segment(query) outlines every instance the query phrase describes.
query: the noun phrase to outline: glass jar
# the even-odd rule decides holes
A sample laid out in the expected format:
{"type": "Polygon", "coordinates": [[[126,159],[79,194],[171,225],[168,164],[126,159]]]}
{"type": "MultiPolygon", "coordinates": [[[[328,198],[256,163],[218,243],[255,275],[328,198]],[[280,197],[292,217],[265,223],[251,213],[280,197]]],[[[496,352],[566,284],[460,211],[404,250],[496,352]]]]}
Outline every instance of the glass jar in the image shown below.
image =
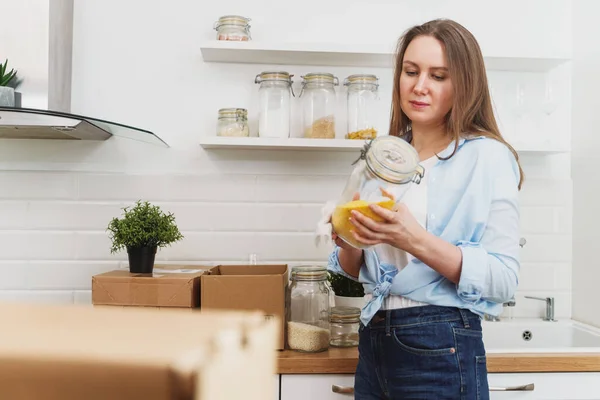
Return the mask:
{"type": "Polygon", "coordinates": [[[360,309],[356,307],[332,307],[330,315],[330,346],[337,347],[349,347],[358,346],[359,341],[360,309]]]}
{"type": "Polygon", "coordinates": [[[335,121],[336,97],[335,86],[339,84],[337,77],[328,73],[309,73],[302,77],[302,89],[300,94],[302,113],[303,135],[306,138],[327,138],[331,139],[335,138],[335,121]]]}
{"type": "Polygon", "coordinates": [[[378,80],[377,76],[368,74],[358,74],[349,76],[345,79],[344,84],[347,88],[347,130],[346,139],[374,139],[377,135],[377,131],[375,127],[375,118],[379,101],[378,92],[378,80]]]}
{"type": "Polygon", "coordinates": [[[425,172],[423,167],[419,163],[419,157],[417,151],[407,142],[403,139],[395,136],[381,136],[366,143],[361,152],[360,158],[354,163],[355,167],[348,179],[344,190],[338,200],[332,216],[332,226],[335,233],[346,242],[356,248],[363,249],[371,247],[357,242],[351,232],[355,227],[350,221],[351,211],[356,210],[378,222],[382,219],[370,209],[369,205],[374,203],[391,210],[402,198],[413,183],[419,184],[425,172]]]}
{"type": "Polygon", "coordinates": [[[260,84],[259,91],[259,122],[258,135],[261,137],[267,137],[288,138],[290,134],[291,94],[293,96],[291,75],[287,72],[271,72],[267,71],[257,75],[254,82],[260,84]]]}
{"type": "Polygon", "coordinates": [[[242,108],[223,108],[218,111],[217,136],[242,137],[249,137],[249,130],[247,116],[247,110],[242,108]]]}
{"type": "Polygon", "coordinates": [[[329,301],[329,290],[327,286],[327,271],[325,267],[317,266],[298,266],[292,268],[291,277],[291,283],[289,291],[289,316],[287,326],[287,337],[288,347],[292,350],[303,352],[319,352],[328,349],[330,336],[329,314],[330,310],[329,301]]]}
{"type": "Polygon", "coordinates": [[[236,41],[246,41],[251,40],[249,18],[235,15],[227,15],[219,18],[219,20],[215,23],[214,28],[217,32],[217,40],[236,41]]]}

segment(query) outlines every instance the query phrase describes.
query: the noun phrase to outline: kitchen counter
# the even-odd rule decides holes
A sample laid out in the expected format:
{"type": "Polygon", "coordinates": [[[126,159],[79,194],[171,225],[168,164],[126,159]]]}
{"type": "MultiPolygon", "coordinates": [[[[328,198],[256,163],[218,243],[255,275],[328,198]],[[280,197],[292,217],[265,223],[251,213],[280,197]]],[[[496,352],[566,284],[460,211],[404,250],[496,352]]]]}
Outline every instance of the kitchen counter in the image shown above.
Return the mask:
{"type": "MultiPolygon", "coordinates": [[[[489,373],[515,372],[600,372],[600,353],[487,353],[487,364],[489,373]]],[[[282,374],[354,374],[358,360],[358,348],[331,348],[327,351],[319,353],[301,353],[288,350],[278,352],[278,360],[277,373],[282,374]]]]}

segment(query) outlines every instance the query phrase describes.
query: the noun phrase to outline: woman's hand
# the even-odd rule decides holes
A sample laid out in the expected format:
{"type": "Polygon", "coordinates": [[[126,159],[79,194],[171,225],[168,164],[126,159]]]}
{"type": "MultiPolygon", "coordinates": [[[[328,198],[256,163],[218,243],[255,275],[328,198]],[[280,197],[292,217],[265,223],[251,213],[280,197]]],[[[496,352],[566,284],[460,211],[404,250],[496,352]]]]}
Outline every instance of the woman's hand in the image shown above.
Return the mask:
{"type": "Polygon", "coordinates": [[[384,243],[395,247],[413,254],[427,235],[427,231],[420,225],[405,205],[400,203],[395,207],[394,211],[389,210],[374,204],[370,205],[371,210],[382,218],[384,222],[378,222],[364,215],[357,211],[352,211],[352,216],[350,220],[357,228],[352,232],[356,240],[367,245],[374,245],[384,243]]]}

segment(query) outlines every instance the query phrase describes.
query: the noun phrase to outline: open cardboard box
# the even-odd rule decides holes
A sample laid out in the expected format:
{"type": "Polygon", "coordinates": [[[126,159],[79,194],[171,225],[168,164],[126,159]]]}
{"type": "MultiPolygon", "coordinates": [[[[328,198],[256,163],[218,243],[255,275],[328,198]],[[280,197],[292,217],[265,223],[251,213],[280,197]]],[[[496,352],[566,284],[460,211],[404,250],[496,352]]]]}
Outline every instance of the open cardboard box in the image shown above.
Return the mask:
{"type": "Polygon", "coordinates": [[[285,346],[286,295],[289,280],[288,272],[288,265],[219,265],[211,269],[201,277],[201,310],[215,309],[222,310],[261,310],[267,319],[276,319],[280,330],[274,348],[278,350],[283,350],[285,346]]]}
{"type": "Polygon", "coordinates": [[[276,355],[272,347],[278,328],[274,321],[266,321],[261,312],[203,312],[191,313],[176,309],[170,312],[162,312],[151,308],[117,307],[96,308],[87,306],[64,305],[0,304],[0,319],[2,326],[0,345],[0,398],[9,400],[129,400],[133,399],[156,400],[227,400],[234,399],[273,400],[272,378],[276,371],[276,355]]]}

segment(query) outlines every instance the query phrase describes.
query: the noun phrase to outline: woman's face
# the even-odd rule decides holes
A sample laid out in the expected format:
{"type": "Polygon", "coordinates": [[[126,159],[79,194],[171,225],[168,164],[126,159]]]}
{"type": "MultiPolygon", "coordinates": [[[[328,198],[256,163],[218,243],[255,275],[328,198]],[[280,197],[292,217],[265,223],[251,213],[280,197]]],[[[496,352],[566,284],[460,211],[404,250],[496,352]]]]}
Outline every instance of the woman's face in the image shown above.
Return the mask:
{"type": "Polygon", "coordinates": [[[449,75],[444,48],[438,40],[430,36],[418,36],[410,42],[405,52],[404,56],[400,81],[401,106],[403,111],[414,124],[425,125],[434,125],[443,124],[445,117],[452,108],[453,100],[453,86],[449,75]]]}

